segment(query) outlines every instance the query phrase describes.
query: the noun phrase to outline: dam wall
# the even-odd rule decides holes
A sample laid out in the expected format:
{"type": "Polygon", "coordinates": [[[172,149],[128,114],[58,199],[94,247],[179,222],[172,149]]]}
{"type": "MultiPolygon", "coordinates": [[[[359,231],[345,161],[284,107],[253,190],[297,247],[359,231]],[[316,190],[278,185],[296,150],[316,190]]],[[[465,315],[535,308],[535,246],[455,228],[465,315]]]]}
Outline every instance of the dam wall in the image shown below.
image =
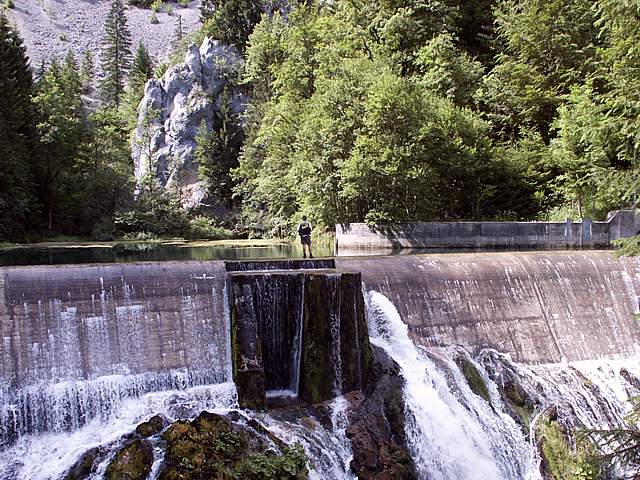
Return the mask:
{"type": "Polygon", "coordinates": [[[74,430],[96,416],[106,415],[124,398],[154,392],[233,382],[243,360],[232,362],[233,337],[257,344],[256,364],[265,377],[263,391],[297,391],[302,399],[323,400],[361,385],[367,346],[361,291],[379,291],[392,302],[416,343],[429,347],[462,345],[474,354],[487,347],[509,354],[515,361],[535,364],[635,356],[640,355],[640,323],[633,317],[640,312],[640,258],[616,258],[611,251],[578,251],[511,253],[472,253],[324,259],[317,262],[251,262],[248,266],[221,261],[0,268],[0,447],[27,432],[74,430]],[[291,338],[283,343],[278,335],[298,336],[299,344],[320,347],[295,349],[291,338]],[[232,335],[232,317],[244,324],[243,328],[232,335]]]}
{"type": "Polygon", "coordinates": [[[574,222],[570,219],[563,222],[421,222],[373,227],[364,223],[336,224],[336,255],[349,255],[354,249],[381,248],[385,249],[402,248],[427,248],[514,249],[518,248],[533,249],[557,249],[608,248],[614,240],[636,235],[640,229],[640,216],[634,211],[622,211],[612,213],[607,221],[599,222],[583,219],[579,222],[574,222]]]}
{"type": "Polygon", "coordinates": [[[484,253],[442,254],[335,259],[338,268],[362,272],[362,281],[366,290],[376,290],[389,298],[407,324],[415,341],[429,347],[459,344],[475,353],[487,347],[510,354],[515,361],[538,364],[640,355],[640,323],[634,316],[639,313],[640,285],[640,258],[618,258],[610,251],[566,251],[562,252],[484,253]]]}

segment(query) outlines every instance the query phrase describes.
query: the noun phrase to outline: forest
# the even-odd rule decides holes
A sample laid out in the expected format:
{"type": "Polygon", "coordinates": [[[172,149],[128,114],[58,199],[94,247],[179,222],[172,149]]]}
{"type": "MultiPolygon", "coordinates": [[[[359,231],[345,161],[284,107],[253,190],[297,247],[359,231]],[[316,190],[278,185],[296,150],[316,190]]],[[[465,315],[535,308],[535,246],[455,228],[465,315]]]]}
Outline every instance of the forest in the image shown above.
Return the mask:
{"type": "Polygon", "coordinates": [[[31,66],[18,31],[3,13],[0,22],[0,240],[24,242],[70,234],[97,240],[162,236],[218,238],[233,234],[268,236],[288,234],[303,213],[324,230],[343,222],[384,223],[439,220],[539,220],[587,217],[602,220],[610,210],[636,205],[637,155],[640,140],[640,0],[363,0],[305,1],[205,0],[201,5],[202,27],[197,33],[166,40],[174,45],[170,61],[157,64],[140,44],[132,53],[123,0],[113,0],[100,59],[63,53],[47,65],[31,66]],[[182,59],[189,42],[200,42],[206,35],[236,47],[244,59],[243,72],[234,82],[248,95],[241,131],[203,131],[196,157],[200,174],[225,210],[214,214],[201,208],[184,209],[174,192],[162,188],[153,177],[136,182],[130,143],[145,82],[182,59]]]}

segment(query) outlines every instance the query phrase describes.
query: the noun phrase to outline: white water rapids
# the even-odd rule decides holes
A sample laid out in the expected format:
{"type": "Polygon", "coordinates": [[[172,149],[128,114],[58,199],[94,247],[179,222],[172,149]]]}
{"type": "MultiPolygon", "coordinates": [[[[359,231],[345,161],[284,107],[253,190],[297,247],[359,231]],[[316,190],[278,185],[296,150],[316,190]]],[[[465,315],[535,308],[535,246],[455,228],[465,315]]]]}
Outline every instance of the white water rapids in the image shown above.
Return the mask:
{"type": "MultiPolygon", "coordinates": [[[[406,406],[406,435],[420,480],[540,480],[539,459],[535,448],[509,414],[495,379],[507,371],[536,403],[537,411],[560,405],[568,406],[577,427],[608,428],[622,424],[629,396],[640,394],[640,363],[636,360],[599,360],[568,365],[526,366],[513,363],[506,356],[490,350],[482,352],[475,361],[460,347],[452,347],[433,353],[416,346],[409,337],[408,329],[392,303],[380,293],[372,291],[365,294],[371,343],[383,349],[398,365],[405,384],[403,395],[406,406]],[[473,364],[485,382],[489,393],[490,403],[473,392],[455,361],[461,355],[473,364]]],[[[133,431],[138,424],[159,413],[170,420],[193,418],[203,410],[225,413],[238,408],[234,383],[227,382],[176,390],[146,393],[130,397],[113,394],[113,409],[70,432],[48,432],[22,435],[11,445],[0,451],[0,480],[60,480],[83,453],[92,448],[103,448],[108,452],[90,480],[100,480],[123,437],[133,431]]],[[[250,416],[288,443],[301,443],[310,461],[310,480],[354,480],[349,465],[353,455],[347,434],[349,402],[340,395],[328,407],[331,426],[324,426],[312,418],[290,417],[244,411],[241,415],[250,416]]],[[[161,449],[157,448],[150,480],[156,478],[162,463],[161,449]]]]}
{"type": "Polygon", "coordinates": [[[491,404],[472,392],[460,370],[452,359],[461,349],[454,347],[447,349],[436,361],[410,340],[407,326],[402,320],[393,304],[382,294],[371,290],[366,295],[371,343],[384,349],[399,365],[406,384],[403,393],[407,411],[406,436],[420,479],[439,480],[474,480],[478,479],[531,480],[541,479],[540,461],[535,447],[523,434],[520,426],[510,417],[500,396],[498,386],[490,378],[485,367],[509,368],[528,395],[538,401],[537,408],[539,412],[553,406],[568,405],[577,428],[609,428],[621,425],[628,406],[626,400],[639,394],[640,364],[637,359],[614,361],[602,360],[565,365],[527,366],[512,363],[508,357],[489,350],[479,355],[480,362],[472,362],[483,378],[489,392],[491,404]]]}

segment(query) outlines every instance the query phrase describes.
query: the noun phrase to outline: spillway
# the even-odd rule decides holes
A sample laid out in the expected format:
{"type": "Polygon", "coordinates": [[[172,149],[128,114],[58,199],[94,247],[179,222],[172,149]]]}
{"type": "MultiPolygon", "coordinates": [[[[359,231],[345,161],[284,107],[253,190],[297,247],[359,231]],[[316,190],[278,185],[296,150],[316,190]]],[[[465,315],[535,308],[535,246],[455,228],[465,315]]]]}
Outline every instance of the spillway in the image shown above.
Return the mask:
{"type": "Polygon", "coordinates": [[[348,467],[353,455],[347,434],[350,405],[341,395],[365,386],[361,314],[365,307],[371,342],[396,361],[404,380],[405,434],[419,478],[473,479],[478,470],[495,479],[539,479],[539,458],[501,391],[516,384],[535,414],[553,408],[564,412],[574,428],[608,428],[623,424],[629,396],[640,394],[640,324],[633,316],[640,312],[640,260],[616,257],[609,251],[476,253],[323,259],[317,262],[237,262],[209,261],[46,267],[8,267],[0,269],[0,424],[0,479],[16,470],[18,479],[59,479],[85,446],[115,445],[126,430],[158,411],[170,418],[189,418],[199,409],[238,409],[232,351],[234,298],[252,302],[250,317],[259,341],[266,396],[285,391],[300,394],[300,379],[305,376],[305,342],[321,338],[328,356],[321,376],[313,370],[304,392],[312,398],[308,385],[322,384],[322,399],[333,398],[330,408],[333,425],[315,429],[267,414],[259,417],[264,426],[290,440],[302,442],[313,463],[312,478],[354,478],[348,467]],[[478,371],[488,389],[486,398],[469,387],[460,362],[463,357],[478,371]],[[49,471],[31,465],[53,443],[62,444],[73,438],[59,452],[49,471]],[[353,290],[361,282],[366,305],[359,305],[353,290]],[[317,328],[307,339],[306,324],[317,328]]]}

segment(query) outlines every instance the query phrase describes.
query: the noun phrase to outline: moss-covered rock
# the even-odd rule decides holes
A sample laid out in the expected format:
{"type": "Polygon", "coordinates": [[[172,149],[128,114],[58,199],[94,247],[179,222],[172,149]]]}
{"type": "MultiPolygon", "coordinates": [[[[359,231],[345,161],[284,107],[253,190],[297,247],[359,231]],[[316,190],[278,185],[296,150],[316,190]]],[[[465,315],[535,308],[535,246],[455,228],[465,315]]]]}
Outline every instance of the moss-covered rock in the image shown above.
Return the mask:
{"type": "Polygon", "coordinates": [[[131,442],[120,449],[107,468],[105,476],[107,480],[142,480],[146,479],[151,469],[153,462],[153,449],[150,442],[146,440],[140,440],[138,439],[131,442]]]}
{"type": "Polygon", "coordinates": [[[166,443],[165,460],[158,480],[203,480],[207,479],[226,480],[242,479],[247,480],[303,480],[307,478],[306,458],[302,450],[297,447],[289,448],[285,446],[277,451],[272,447],[266,435],[243,423],[235,423],[231,419],[208,412],[204,412],[193,421],[176,421],[161,435],[166,443]]]}
{"type": "Polygon", "coordinates": [[[142,423],[136,427],[135,431],[139,436],[143,438],[147,438],[157,434],[164,428],[165,424],[164,418],[158,415],[155,415],[147,421],[142,423]]]}
{"type": "Polygon", "coordinates": [[[94,471],[95,467],[105,456],[106,452],[104,448],[96,447],[85,452],[73,466],[72,466],[62,479],[67,480],[84,480],[89,478],[94,471]]]}
{"type": "Polygon", "coordinates": [[[399,366],[379,348],[372,347],[373,361],[370,366],[368,374],[369,381],[357,404],[350,413],[350,425],[347,430],[347,435],[351,441],[354,455],[351,467],[360,480],[411,480],[417,478],[413,461],[406,445],[405,424],[405,406],[403,396],[404,382],[399,372],[399,366]]]}
{"type": "Polygon", "coordinates": [[[456,362],[461,370],[472,392],[481,397],[491,405],[491,400],[488,388],[483,377],[470,359],[462,355],[461,355],[456,358],[456,362]]]}

